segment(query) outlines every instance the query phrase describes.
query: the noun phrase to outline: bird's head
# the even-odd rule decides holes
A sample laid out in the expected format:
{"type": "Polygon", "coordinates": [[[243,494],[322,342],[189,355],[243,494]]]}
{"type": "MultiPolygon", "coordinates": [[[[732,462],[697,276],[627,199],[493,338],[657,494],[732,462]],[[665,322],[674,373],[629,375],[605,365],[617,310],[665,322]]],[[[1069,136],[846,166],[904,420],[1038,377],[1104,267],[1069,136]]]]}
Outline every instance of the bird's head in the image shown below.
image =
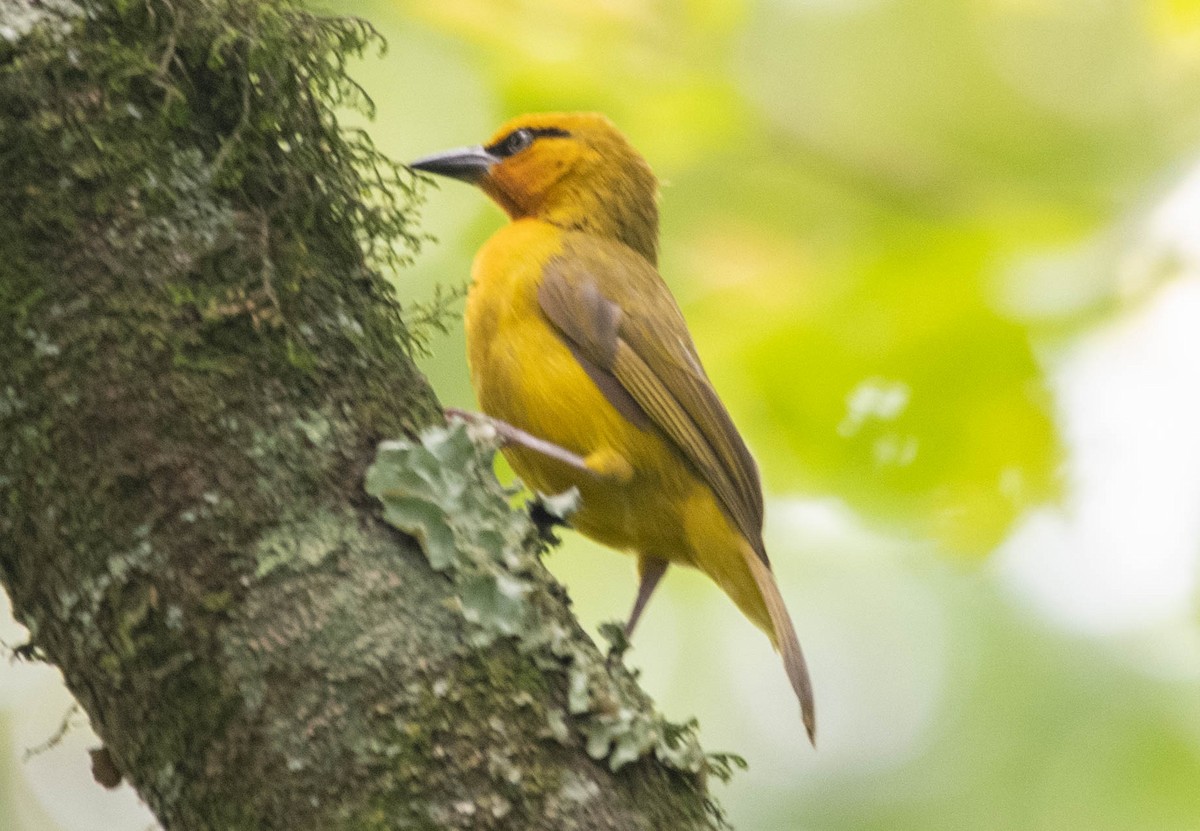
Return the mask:
{"type": "Polygon", "coordinates": [[[654,263],[658,249],[657,182],[648,165],[609,119],[597,113],[525,115],[508,121],[485,144],[445,151],[414,161],[410,166],[416,170],[450,177],[478,185],[513,219],[533,217],[564,227],[605,235],[620,240],[654,263]]]}

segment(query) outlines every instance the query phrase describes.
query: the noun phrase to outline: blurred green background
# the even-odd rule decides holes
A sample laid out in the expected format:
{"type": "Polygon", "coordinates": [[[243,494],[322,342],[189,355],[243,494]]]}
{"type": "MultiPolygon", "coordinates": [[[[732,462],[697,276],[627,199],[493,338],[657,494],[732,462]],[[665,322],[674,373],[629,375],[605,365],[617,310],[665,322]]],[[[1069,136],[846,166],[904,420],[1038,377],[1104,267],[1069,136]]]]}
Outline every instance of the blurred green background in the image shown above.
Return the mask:
{"type": "MultiPolygon", "coordinates": [[[[458,0],[351,2],[326,10],[365,16],[391,45],[355,70],[379,108],[368,130],[397,159],[483,140],[507,117],[531,110],[603,110],[643,152],[663,180],[663,274],[678,296],[710,374],[759,460],[768,493],[767,543],[813,668],[820,715],[820,750],[807,747],[783,672],[765,639],[703,577],[674,570],[648,611],[629,660],[671,718],[699,717],[708,750],[738,751],[752,766],[717,793],[740,831],[811,829],[1200,829],[1200,324],[1200,3],[1186,0],[458,0]]],[[[128,788],[106,793],[87,778],[87,727],[72,729],[62,745],[23,762],[25,751],[52,736],[70,702],[52,669],[0,664],[0,829],[142,830],[152,823],[128,788]]],[[[504,219],[479,193],[452,182],[429,192],[422,226],[436,238],[396,280],[402,296],[419,299],[466,281],[473,252],[504,219]]],[[[573,536],[550,559],[586,625],[624,617],[636,589],[631,561],[573,536]]],[[[446,404],[472,407],[460,330],[451,331],[422,363],[446,404]]],[[[0,609],[0,639],[19,641],[19,627],[0,609]]]]}

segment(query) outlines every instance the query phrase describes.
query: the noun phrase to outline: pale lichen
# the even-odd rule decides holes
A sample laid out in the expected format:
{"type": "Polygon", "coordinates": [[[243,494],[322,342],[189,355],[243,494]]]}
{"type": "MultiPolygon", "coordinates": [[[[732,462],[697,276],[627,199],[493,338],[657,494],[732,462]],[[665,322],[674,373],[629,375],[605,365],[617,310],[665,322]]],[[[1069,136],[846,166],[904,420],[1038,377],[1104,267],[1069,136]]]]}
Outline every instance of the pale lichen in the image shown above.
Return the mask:
{"type": "Polygon", "coordinates": [[[8,43],[15,43],[33,30],[35,26],[55,26],[62,32],[68,31],[70,19],[82,15],[83,11],[79,5],[69,0],[14,0],[0,5],[0,39],[8,43]]]}
{"type": "Polygon", "coordinates": [[[330,508],[320,508],[316,512],[293,523],[289,523],[268,531],[262,535],[252,551],[257,564],[255,575],[260,578],[268,576],[279,569],[300,570],[316,567],[348,545],[357,535],[353,525],[353,516],[349,512],[339,513],[330,508]]]}
{"type": "MultiPolygon", "coordinates": [[[[708,772],[708,762],[696,739],[696,723],[672,724],[658,713],[623,666],[604,658],[561,611],[551,592],[562,593],[539,563],[538,529],[526,514],[511,509],[512,494],[498,483],[491,468],[497,440],[489,429],[459,424],[425,430],[418,441],[383,442],[366,478],[366,491],[381,500],[386,521],[417,538],[432,567],[447,574],[454,582],[459,611],[470,626],[472,646],[484,646],[501,637],[510,638],[544,670],[565,673],[567,688],[565,708],[545,707],[546,737],[565,743],[571,739],[566,714],[589,755],[615,771],[648,755],[671,767],[694,775],[708,772]]],[[[572,496],[542,500],[547,509],[566,517],[575,501],[572,496]]]]}

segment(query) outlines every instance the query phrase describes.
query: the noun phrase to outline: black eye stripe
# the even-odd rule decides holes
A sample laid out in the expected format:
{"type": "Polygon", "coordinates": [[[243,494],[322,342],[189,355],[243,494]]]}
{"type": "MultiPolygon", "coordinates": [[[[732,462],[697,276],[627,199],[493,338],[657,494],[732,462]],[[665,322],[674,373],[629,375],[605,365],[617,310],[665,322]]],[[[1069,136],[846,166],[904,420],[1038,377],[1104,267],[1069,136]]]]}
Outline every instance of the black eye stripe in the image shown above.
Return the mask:
{"type": "Polygon", "coordinates": [[[502,158],[506,158],[522,151],[532,144],[537,138],[546,137],[569,137],[569,132],[559,128],[548,127],[544,128],[520,128],[511,132],[498,141],[486,147],[486,151],[495,156],[502,158]]]}

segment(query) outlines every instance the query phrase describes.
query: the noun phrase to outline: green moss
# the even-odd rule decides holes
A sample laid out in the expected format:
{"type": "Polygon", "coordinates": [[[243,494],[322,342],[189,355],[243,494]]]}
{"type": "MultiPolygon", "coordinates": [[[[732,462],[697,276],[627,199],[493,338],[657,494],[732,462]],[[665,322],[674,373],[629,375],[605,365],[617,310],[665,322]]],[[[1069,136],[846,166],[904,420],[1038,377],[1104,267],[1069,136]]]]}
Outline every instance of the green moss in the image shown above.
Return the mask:
{"type": "MultiPolygon", "coordinates": [[[[415,251],[415,181],[376,152],[364,135],[337,127],[338,108],[365,102],[343,72],[346,59],[376,42],[362,22],[315,18],[288,0],[265,4],[217,0],[89,0],[66,16],[41,3],[40,22],[0,37],[0,355],[0,579],[39,648],[59,665],[115,761],[169,828],[572,827],[581,800],[600,787],[613,817],[652,817],[614,827],[653,827],[657,818],[690,818],[698,828],[702,778],[653,763],[668,730],[623,670],[612,674],[569,617],[537,558],[539,540],[490,473],[491,450],[457,431],[386,450],[371,478],[381,489],[412,493],[386,508],[423,546],[379,523],[361,490],[363,469],[379,442],[440,421],[440,408],[405,352],[413,343],[392,288],[377,272],[415,251]],[[589,746],[622,776],[616,779],[576,750],[589,746]]],[[[674,763],[686,772],[692,731],[684,728],[674,763]]]]}
{"type": "MultiPolygon", "coordinates": [[[[251,781],[231,780],[223,799],[206,800],[202,749],[223,742],[245,701],[216,664],[196,659],[213,653],[261,567],[270,582],[337,557],[347,510],[358,493],[362,453],[381,436],[409,432],[438,412],[435,400],[404,352],[409,341],[393,291],[377,270],[403,261],[416,248],[414,181],[374,149],[364,134],[340,129],[336,115],[344,106],[367,106],[344,72],[344,60],[376,43],[370,28],[357,21],[317,18],[290,2],[257,4],[218,0],[9,3],[0,12],[0,355],[0,579],[41,649],[58,664],[120,765],[155,809],[193,811],[184,827],[263,827],[251,781]],[[304,516],[302,543],[279,529],[304,516]]],[[[221,762],[237,770],[273,764],[246,749],[221,762]]]]}

